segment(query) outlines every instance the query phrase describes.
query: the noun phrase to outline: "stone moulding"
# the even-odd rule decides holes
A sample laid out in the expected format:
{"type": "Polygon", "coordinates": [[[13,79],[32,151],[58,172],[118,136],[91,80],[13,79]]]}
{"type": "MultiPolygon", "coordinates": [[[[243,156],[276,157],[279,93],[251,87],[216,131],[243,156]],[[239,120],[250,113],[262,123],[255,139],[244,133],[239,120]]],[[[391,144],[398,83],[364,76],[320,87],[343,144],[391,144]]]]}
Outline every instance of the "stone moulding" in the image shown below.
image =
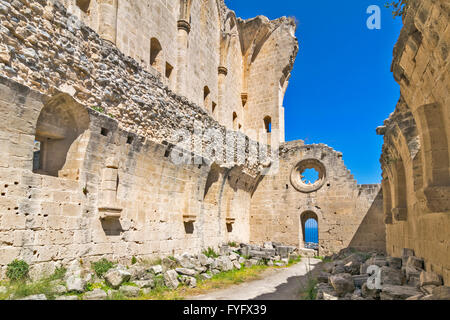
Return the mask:
{"type": "Polygon", "coordinates": [[[231,217],[227,217],[229,218],[226,218],[226,224],[230,224],[231,225],[235,223],[236,219],[231,217]]]}
{"type": "Polygon", "coordinates": [[[223,66],[219,66],[218,69],[218,73],[220,74],[224,74],[222,75],[227,76],[228,72],[228,69],[227,68],[223,66]]]}
{"type": "Polygon", "coordinates": [[[179,30],[184,30],[188,33],[190,33],[191,27],[189,22],[185,20],[178,20],[177,25],[179,30]]]}
{"type": "Polygon", "coordinates": [[[112,207],[100,207],[99,209],[98,207],[99,215],[101,220],[105,220],[120,219],[122,214],[123,209],[122,208],[112,207]]]}
{"type": "Polygon", "coordinates": [[[183,222],[186,223],[192,223],[196,222],[197,218],[197,215],[188,214],[184,214],[183,217],[183,222]]]}

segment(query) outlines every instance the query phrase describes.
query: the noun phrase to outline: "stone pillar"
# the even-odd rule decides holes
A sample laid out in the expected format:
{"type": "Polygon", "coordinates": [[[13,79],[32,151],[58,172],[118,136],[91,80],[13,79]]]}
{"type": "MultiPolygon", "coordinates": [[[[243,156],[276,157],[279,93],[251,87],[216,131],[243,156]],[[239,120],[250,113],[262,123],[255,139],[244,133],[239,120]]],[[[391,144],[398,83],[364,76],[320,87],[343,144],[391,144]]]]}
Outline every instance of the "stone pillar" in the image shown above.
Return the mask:
{"type": "Polygon", "coordinates": [[[107,159],[106,163],[106,167],[102,170],[101,193],[99,201],[99,214],[101,219],[119,219],[121,216],[122,208],[117,206],[118,163],[117,159],[112,157],[107,159]]]}
{"type": "Polygon", "coordinates": [[[178,24],[178,31],[177,40],[178,46],[177,67],[177,81],[176,90],[178,94],[187,97],[187,62],[188,42],[188,38],[190,30],[190,24],[185,20],[179,20],[177,26],[178,24]]]}
{"type": "Polygon", "coordinates": [[[218,105],[217,118],[216,120],[221,123],[224,123],[225,117],[224,119],[223,110],[227,110],[224,107],[225,103],[225,82],[228,72],[227,68],[223,66],[219,66],[218,71],[218,105]]]}
{"type": "Polygon", "coordinates": [[[116,44],[117,22],[118,0],[98,0],[99,12],[99,29],[98,34],[99,32],[100,37],[113,43],[116,44]]]}

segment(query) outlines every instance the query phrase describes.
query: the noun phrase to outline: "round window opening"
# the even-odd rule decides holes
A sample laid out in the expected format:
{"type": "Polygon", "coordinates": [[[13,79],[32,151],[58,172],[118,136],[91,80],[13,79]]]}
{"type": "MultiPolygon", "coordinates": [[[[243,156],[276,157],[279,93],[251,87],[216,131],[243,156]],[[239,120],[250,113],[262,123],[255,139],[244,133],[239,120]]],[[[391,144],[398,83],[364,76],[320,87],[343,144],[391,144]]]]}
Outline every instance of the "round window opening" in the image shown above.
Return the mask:
{"type": "Polygon", "coordinates": [[[293,169],[291,175],[291,182],[295,189],[301,192],[310,193],[318,190],[324,185],[326,178],[326,170],[324,165],[319,161],[315,159],[307,159],[309,160],[304,160],[297,164],[293,169]]]}

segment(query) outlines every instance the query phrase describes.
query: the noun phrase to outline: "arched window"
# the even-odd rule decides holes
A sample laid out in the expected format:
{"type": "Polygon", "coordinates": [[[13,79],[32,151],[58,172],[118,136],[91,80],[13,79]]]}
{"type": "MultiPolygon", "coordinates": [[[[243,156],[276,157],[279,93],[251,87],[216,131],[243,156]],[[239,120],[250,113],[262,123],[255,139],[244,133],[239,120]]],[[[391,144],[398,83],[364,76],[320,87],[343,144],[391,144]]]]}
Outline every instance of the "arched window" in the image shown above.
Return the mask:
{"type": "Polygon", "coordinates": [[[233,115],[233,130],[236,130],[234,131],[238,130],[238,117],[236,112],[234,112],[233,115]]]}
{"type": "Polygon", "coordinates": [[[217,104],[214,102],[212,102],[212,113],[215,118],[216,116],[216,112],[217,104]]]}
{"type": "Polygon", "coordinates": [[[302,232],[302,236],[303,246],[310,249],[315,249],[317,250],[319,242],[319,232],[318,234],[319,227],[318,222],[318,218],[317,214],[311,211],[306,211],[300,216],[302,232]]]}
{"type": "Polygon", "coordinates": [[[160,72],[162,71],[163,59],[163,54],[162,47],[159,41],[155,38],[151,38],[150,47],[150,65],[158,71],[160,72]]]}
{"type": "Polygon", "coordinates": [[[33,172],[40,174],[68,178],[76,180],[83,157],[80,154],[80,149],[83,144],[83,133],[88,129],[89,123],[89,116],[87,112],[84,108],[72,101],[67,101],[63,98],[56,98],[44,106],[39,116],[36,127],[35,141],[33,163],[33,172]]]}
{"type": "Polygon", "coordinates": [[[76,4],[83,12],[88,13],[88,12],[90,5],[91,0],[76,0],[76,4]]]}
{"type": "Polygon", "coordinates": [[[210,90],[207,85],[206,87],[205,85],[203,92],[203,99],[205,111],[209,109],[210,101],[210,94],[211,96],[210,90]]]}
{"type": "Polygon", "coordinates": [[[271,117],[267,116],[264,119],[264,123],[265,129],[267,133],[271,133],[272,129],[272,122],[271,117]]]}

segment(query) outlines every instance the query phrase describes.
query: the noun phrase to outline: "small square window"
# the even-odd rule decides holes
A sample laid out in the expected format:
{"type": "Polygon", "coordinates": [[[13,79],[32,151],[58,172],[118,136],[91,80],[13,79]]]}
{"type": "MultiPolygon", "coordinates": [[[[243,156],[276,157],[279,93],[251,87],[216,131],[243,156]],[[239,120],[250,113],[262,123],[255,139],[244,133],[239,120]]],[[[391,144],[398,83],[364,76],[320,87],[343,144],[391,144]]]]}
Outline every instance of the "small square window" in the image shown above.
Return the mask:
{"type": "Polygon", "coordinates": [[[109,130],[105,128],[101,128],[101,135],[106,136],[108,136],[109,130]]]}

